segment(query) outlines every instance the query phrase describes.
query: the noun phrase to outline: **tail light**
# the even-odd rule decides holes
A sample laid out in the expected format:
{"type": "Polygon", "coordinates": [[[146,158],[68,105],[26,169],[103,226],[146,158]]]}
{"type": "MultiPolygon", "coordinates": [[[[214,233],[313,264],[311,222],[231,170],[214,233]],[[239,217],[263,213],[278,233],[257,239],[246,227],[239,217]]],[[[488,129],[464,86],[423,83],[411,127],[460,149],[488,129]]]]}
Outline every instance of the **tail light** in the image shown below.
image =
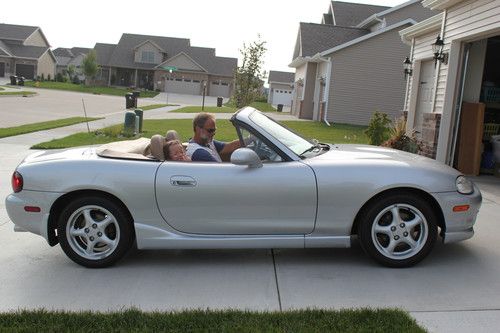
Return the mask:
{"type": "Polygon", "coordinates": [[[12,187],[14,192],[17,193],[23,190],[23,180],[22,176],[19,172],[15,171],[12,176],[12,187]]]}

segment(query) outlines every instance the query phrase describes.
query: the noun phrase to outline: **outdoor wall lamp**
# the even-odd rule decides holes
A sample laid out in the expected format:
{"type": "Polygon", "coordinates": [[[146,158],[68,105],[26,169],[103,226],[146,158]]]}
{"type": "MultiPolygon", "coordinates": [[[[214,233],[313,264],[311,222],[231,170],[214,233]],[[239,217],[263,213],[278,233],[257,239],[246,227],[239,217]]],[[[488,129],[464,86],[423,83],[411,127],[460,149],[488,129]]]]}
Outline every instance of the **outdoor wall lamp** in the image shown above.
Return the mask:
{"type": "Polygon", "coordinates": [[[447,64],[448,62],[448,53],[443,52],[444,44],[444,39],[443,39],[438,35],[434,44],[432,44],[432,50],[434,54],[434,58],[435,65],[436,67],[437,61],[443,62],[441,63],[447,64]]]}
{"type": "Polygon", "coordinates": [[[322,77],[319,78],[319,82],[321,86],[326,86],[326,78],[322,76],[322,77]]]}
{"type": "Polygon", "coordinates": [[[413,72],[412,65],[412,61],[408,58],[410,57],[406,57],[403,63],[404,68],[405,80],[406,80],[408,76],[412,76],[413,72]]]}

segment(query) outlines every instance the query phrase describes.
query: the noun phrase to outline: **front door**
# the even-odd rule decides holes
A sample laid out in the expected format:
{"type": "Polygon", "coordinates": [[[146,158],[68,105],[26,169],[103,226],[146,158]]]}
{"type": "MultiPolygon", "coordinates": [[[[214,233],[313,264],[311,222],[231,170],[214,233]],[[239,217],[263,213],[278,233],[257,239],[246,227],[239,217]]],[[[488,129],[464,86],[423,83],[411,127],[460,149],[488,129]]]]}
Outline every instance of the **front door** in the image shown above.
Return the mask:
{"type": "Polygon", "coordinates": [[[4,77],[5,75],[5,63],[1,62],[0,63],[0,77],[4,77]]]}
{"type": "Polygon", "coordinates": [[[260,168],[252,168],[225,163],[180,162],[167,161],[160,166],[156,179],[156,188],[157,202],[162,216],[169,225],[181,232],[200,234],[236,235],[241,234],[265,235],[282,234],[309,234],[314,228],[317,200],[315,176],[310,168],[299,161],[266,163],[260,168]]]}
{"type": "Polygon", "coordinates": [[[416,110],[415,117],[415,125],[414,127],[420,134],[422,131],[423,114],[432,112],[432,104],[434,93],[435,70],[434,61],[432,60],[422,62],[421,67],[420,75],[418,85],[418,94],[416,110]]]}

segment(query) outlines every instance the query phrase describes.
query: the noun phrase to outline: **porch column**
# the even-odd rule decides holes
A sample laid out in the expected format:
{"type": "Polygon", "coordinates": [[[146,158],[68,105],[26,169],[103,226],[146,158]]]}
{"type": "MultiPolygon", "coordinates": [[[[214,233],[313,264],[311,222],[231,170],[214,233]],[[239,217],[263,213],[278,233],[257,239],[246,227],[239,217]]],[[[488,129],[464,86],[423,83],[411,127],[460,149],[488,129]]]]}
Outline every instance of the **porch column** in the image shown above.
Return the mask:
{"type": "Polygon", "coordinates": [[[137,80],[138,82],[137,78],[138,74],[138,70],[136,68],[135,70],[134,85],[135,88],[137,88],[137,80]]]}

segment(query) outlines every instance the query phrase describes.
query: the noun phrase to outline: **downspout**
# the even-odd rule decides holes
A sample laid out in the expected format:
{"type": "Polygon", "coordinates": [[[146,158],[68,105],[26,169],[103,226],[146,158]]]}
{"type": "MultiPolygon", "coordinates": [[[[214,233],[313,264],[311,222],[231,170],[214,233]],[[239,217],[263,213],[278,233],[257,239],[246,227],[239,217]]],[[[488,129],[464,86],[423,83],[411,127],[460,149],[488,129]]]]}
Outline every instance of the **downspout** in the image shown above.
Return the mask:
{"type": "Polygon", "coordinates": [[[325,91],[325,108],[323,117],[323,121],[326,125],[331,126],[329,122],[327,120],[328,109],[329,99],[330,86],[331,74],[332,61],[333,61],[332,57],[330,57],[328,62],[327,69],[327,73],[325,91]]]}

